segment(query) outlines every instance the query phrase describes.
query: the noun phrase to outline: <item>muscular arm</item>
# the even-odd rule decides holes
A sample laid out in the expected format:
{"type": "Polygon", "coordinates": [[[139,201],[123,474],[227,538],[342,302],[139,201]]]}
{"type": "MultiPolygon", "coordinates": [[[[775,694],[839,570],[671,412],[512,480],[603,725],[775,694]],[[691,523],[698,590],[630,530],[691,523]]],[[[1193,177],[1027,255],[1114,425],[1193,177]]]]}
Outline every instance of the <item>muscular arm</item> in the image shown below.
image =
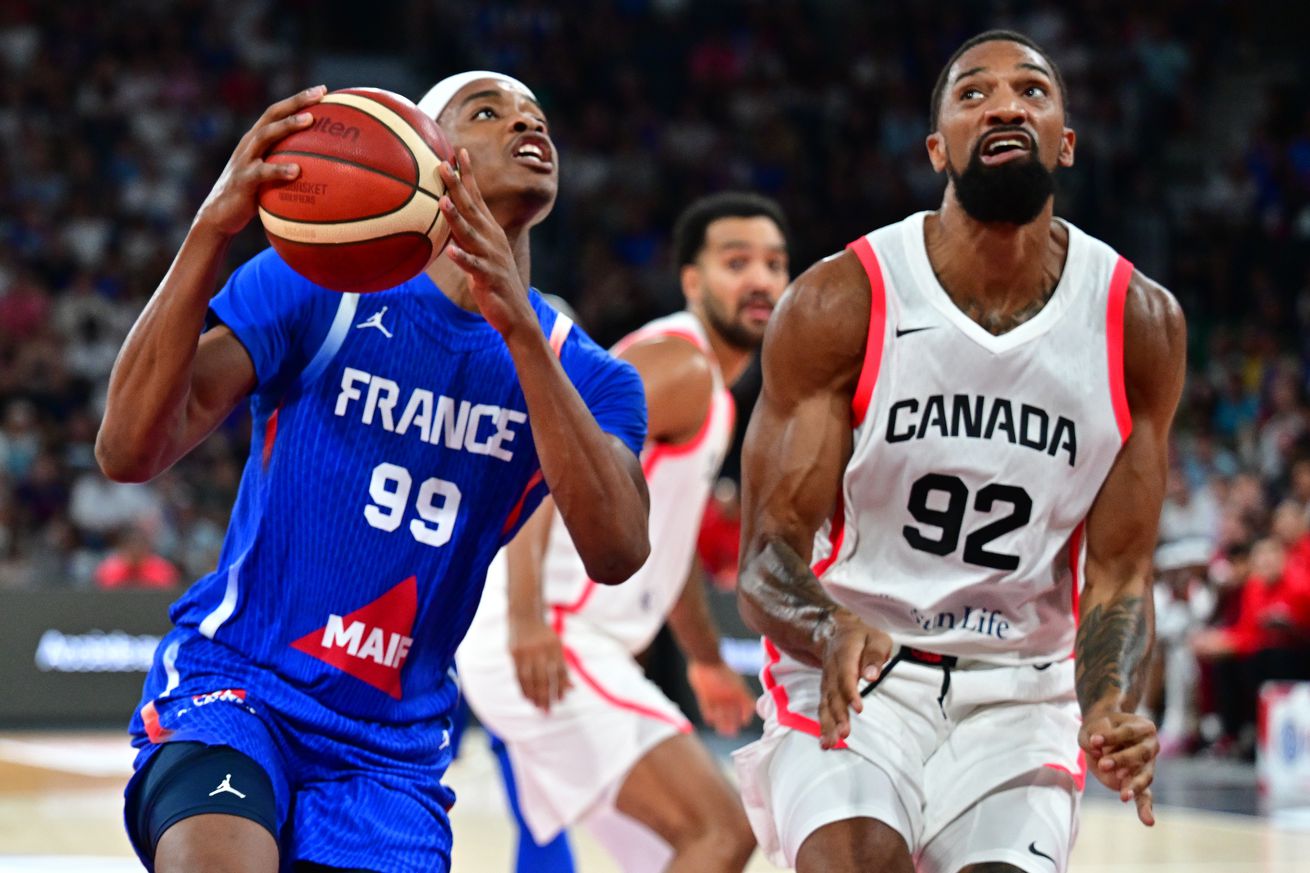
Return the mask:
{"type": "MultiPolygon", "coordinates": [[[[554,497],[548,497],[507,547],[509,646],[523,694],[546,712],[570,685],[561,642],[543,617],[543,564],[555,508],[554,497]]],[[[680,442],[695,435],[708,411],[713,382],[705,356],[685,340],[657,337],[633,345],[620,356],[634,364],[642,380],[648,405],[648,429],[652,439],[665,442],[680,442]]],[[[717,643],[710,641],[717,658],[717,643]]]]}
{"type": "Polygon", "coordinates": [[[649,498],[638,459],[619,439],[602,431],[569,379],[540,330],[524,330],[506,338],[528,406],[531,425],[543,476],[590,577],[603,584],[617,584],[629,578],[644,562],[649,552],[648,529],[649,498]]]}
{"type": "Polygon", "coordinates": [[[523,695],[548,714],[552,704],[563,696],[571,685],[561,640],[544,618],[545,609],[542,584],[544,560],[555,512],[553,500],[547,497],[506,548],[508,584],[508,645],[523,695]]]}
{"type": "Polygon", "coordinates": [[[201,335],[206,312],[231,240],[255,215],[255,197],[260,183],[293,180],[300,172],[295,165],[265,164],[261,157],[271,143],[312,123],[312,114],[299,115],[317,102],[325,90],[319,85],[270,106],[240,141],[223,172],[199,210],[176,258],[129,334],[111,372],[106,409],[96,443],[96,457],[107,477],[122,481],[144,481],[165,470],[207,436],[255,386],[255,370],[245,349],[230,331],[223,327],[201,335]]]}
{"type": "Polygon", "coordinates": [[[726,736],[735,736],[754,716],[755,698],[742,679],[722,658],[719,645],[719,636],[710,613],[705,590],[704,571],[698,559],[694,559],[679,598],[668,616],[668,626],[687,660],[687,677],[696,699],[702,718],[719,733],[726,736]]]}
{"type": "Polygon", "coordinates": [[[703,580],[704,572],[699,560],[694,558],[686,580],[679,596],[668,616],[667,623],[680,649],[689,661],[713,665],[722,662],[719,646],[719,635],[710,614],[703,580]]]}
{"type": "Polygon", "coordinates": [[[836,622],[849,614],[826,596],[809,565],[813,536],[835,507],[842,474],[852,452],[851,403],[863,358],[869,311],[868,282],[853,254],[845,253],[811,268],[796,280],[771,320],[763,350],[764,387],[749,425],[743,451],[742,563],[739,586],[739,608],[746,623],[797,659],[818,667],[824,646],[836,622]]]}
{"type": "Polygon", "coordinates": [[[244,347],[226,326],[201,334],[208,305],[230,240],[199,224],[193,226],[169,271],[132,328],[111,372],[105,414],[96,442],[96,456],[106,476],[119,481],[146,481],[169,467],[203,440],[255,386],[255,369],[244,347]]]}
{"type": "Polygon", "coordinates": [[[1168,292],[1136,273],[1130,283],[1124,312],[1125,382],[1133,428],[1092,507],[1087,520],[1088,559],[1075,648],[1076,689],[1085,724],[1079,739],[1096,764],[1095,775],[1125,799],[1136,798],[1142,822],[1153,823],[1149,789],[1157,747],[1153,725],[1133,714],[1141,693],[1153,637],[1151,566],[1168,467],[1168,433],[1181,391],[1185,372],[1186,329],[1180,308],[1168,292]]]}
{"type": "Polygon", "coordinates": [[[445,255],[468,276],[470,292],[483,316],[503,336],[524,393],[541,471],[591,579],[611,585],[624,581],[643,564],[649,552],[648,531],[649,497],[637,458],[620,440],[602,431],[555,355],[529,302],[526,283],[507,238],[481,194],[474,165],[466,149],[459,150],[459,172],[447,161],[437,169],[446,191],[440,207],[452,230],[445,255]]]}
{"type": "Polygon", "coordinates": [[[808,564],[813,535],[833,511],[852,448],[851,405],[863,360],[870,306],[869,284],[855,256],[848,252],[814,266],[795,282],[770,324],[763,351],[764,388],[749,427],[743,453],[743,543],[738,604],[745,622],[802,662],[822,668],[818,714],[822,747],[833,748],[850,734],[850,711],[862,712],[858,680],[874,681],[891,652],[891,639],[827,597],[808,564]]]}

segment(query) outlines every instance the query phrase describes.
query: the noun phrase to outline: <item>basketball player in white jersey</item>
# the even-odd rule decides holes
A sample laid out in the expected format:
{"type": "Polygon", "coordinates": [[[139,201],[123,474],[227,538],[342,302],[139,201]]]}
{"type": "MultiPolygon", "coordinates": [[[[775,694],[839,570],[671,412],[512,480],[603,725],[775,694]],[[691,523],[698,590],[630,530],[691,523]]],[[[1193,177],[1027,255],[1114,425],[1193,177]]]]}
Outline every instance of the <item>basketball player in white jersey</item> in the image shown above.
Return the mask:
{"type": "Polygon", "coordinates": [[[576,822],[584,821],[626,870],[741,871],[756,845],[741,804],[682,714],[644,675],[634,656],[648,646],[666,618],[689,661],[688,679],[707,722],[733,735],[750,719],[755,701],[740,678],[721,660],[698,573],[689,578],[702,512],[733,434],[734,408],[727,386],[742,373],[789,278],[783,215],[776,203],[756,195],[727,193],[699,200],[685,211],[675,227],[675,248],[687,310],[649,323],[617,344],[615,354],[636,366],[644,384],[650,416],[643,465],[652,501],[650,557],[640,571],[621,586],[601,587],[589,580],[566,530],[545,504],[508,548],[508,583],[492,569],[476,620],[456,660],[468,701],[479,718],[506,743],[518,779],[520,807],[538,843],[576,822]]]}
{"type": "Polygon", "coordinates": [[[934,94],[927,155],[948,181],[940,208],[875,231],[800,275],[781,304],[764,344],[764,387],[745,448],[741,609],[747,621],[766,636],[764,738],[736,754],[744,799],[760,842],[773,859],[803,873],[877,870],[886,873],[1049,873],[1066,870],[1086,768],[1153,824],[1150,787],[1158,744],[1154,724],[1134,714],[1151,639],[1150,565],[1166,478],[1167,436],[1184,377],[1185,325],[1175,299],[1105,245],[1053,216],[1052,172],[1074,161],[1075,133],[1066,126],[1064,83],[1047,54],[1021,34],[990,31],[966,42],[945,67],[934,94]]]}

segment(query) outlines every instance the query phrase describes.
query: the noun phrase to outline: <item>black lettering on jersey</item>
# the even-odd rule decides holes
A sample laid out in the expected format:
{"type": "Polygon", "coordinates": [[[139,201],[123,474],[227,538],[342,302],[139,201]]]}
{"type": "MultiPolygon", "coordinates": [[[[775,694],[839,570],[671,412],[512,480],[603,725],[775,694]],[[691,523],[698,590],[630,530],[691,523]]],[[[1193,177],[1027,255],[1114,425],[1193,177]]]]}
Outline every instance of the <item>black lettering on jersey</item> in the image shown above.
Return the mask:
{"type": "Polygon", "coordinates": [[[1073,422],[1061,416],[1057,420],[1053,437],[1047,449],[1048,454],[1054,457],[1059,450],[1065,450],[1068,456],[1068,462],[1071,467],[1075,464],[1076,450],[1076,430],[1073,422]]]}
{"type": "Polygon", "coordinates": [[[957,394],[953,396],[952,409],[952,422],[950,435],[954,437],[963,435],[972,438],[979,438],[982,434],[981,430],[983,419],[983,397],[979,396],[971,398],[967,395],[957,394]],[[974,401],[970,409],[970,400],[974,401]]]}
{"type": "Polygon", "coordinates": [[[905,432],[898,432],[897,418],[902,409],[906,412],[907,417],[915,414],[920,406],[916,399],[909,399],[896,402],[890,407],[886,435],[887,442],[900,442],[915,438],[915,430],[912,424],[905,432]]]}
{"type": "Polygon", "coordinates": [[[1041,451],[1046,447],[1049,422],[1049,417],[1045,411],[1028,404],[1021,404],[1021,410],[1019,436],[1020,443],[1026,447],[1041,451]],[[1034,422],[1036,422],[1037,434],[1033,434],[1034,422]]]}
{"type": "Polygon", "coordinates": [[[925,437],[928,427],[936,427],[940,435],[944,437],[950,435],[946,418],[944,399],[943,395],[931,395],[926,399],[925,411],[915,438],[921,439],[925,437]]]}
{"type": "Polygon", "coordinates": [[[1076,426],[1073,421],[1031,404],[1020,403],[1017,418],[1014,409],[1016,403],[1006,398],[992,398],[981,395],[956,394],[951,396],[949,411],[945,395],[935,394],[922,399],[908,398],[896,401],[889,406],[885,438],[888,443],[896,443],[933,437],[999,440],[1056,457],[1062,453],[1071,467],[1076,464],[1077,443],[1076,426]]]}
{"type": "Polygon", "coordinates": [[[1011,405],[1009,400],[999,397],[994,403],[983,438],[990,439],[994,438],[994,434],[999,430],[1005,433],[1008,441],[1012,444],[1016,442],[1011,405]]]}

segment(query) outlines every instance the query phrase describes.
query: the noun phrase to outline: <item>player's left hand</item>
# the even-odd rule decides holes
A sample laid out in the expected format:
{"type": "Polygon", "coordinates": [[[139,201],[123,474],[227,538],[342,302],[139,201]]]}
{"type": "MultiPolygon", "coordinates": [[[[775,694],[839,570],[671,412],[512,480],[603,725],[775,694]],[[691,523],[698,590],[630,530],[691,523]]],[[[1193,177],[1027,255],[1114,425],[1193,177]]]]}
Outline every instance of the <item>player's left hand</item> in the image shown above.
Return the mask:
{"type": "Polygon", "coordinates": [[[721,735],[735,737],[743,726],[749,723],[754,714],[755,700],[741,677],[724,662],[711,663],[692,661],[688,666],[687,676],[704,721],[721,735]]]}
{"type": "Polygon", "coordinates": [[[1155,761],[1159,751],[1156,726],[1149,719],[1132,713],[1113,712],[1087,718],[1080,729],[1078,741],[1088,758],[1090,769],[1100,782],[1118,792],[1122,803],[1135,799],[1139,821],[1150,827],[1155,823],[1150,786],[1153,782],[1155,761]]]}
{"type": "Polygon", "coordinates": [[[450,227],[451,235],[444,253],[469,276],[471,291],[483,317],[507,339],[512,332],[526,325],[536,326],[537,322],[507,237],[482,197],[467,148],[458,151],[458,171],[449,161],[440,163],[437,171],[447,191],[440,201],[440,208],[450,227]]]}

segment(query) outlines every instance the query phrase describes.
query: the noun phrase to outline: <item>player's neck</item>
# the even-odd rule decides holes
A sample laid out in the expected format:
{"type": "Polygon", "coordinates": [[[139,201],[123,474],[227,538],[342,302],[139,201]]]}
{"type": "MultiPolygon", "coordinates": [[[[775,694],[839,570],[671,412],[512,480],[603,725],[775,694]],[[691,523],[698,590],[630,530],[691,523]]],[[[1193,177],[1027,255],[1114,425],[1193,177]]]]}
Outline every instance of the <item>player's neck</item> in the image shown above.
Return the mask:
{"type": "MultiPolygon", "coordinates": [[[[425,269],[426,274],[451,301],[461,308],[473,312],[480,312],[471,290],[470,281],[467,274],[457,266],[444,253],[425,269]]],[[[519,275],[525,288],[530,285],[530,262],[531,258],[528,229],[525,227],[519,230],[506,229],[506,234],[513,252],[519,275]]]]}
{"type": "MultiPolygon", "coordinates": [[[[1052,292],[1062,272],[1068,243],[1068,231],[1053,220],[1053,202],[1049,202],[1036,219],[1022,226],[979,222],[968,215],[948,191],[940,212],[927,216],[924,232],[928,258],[941,285],[961,309],[973,315],[979,307],[1000,318],[1044,303],[1052,292]]],[[[993,326],[983,322],[984,327],[993,331],[993,326]]]]}

